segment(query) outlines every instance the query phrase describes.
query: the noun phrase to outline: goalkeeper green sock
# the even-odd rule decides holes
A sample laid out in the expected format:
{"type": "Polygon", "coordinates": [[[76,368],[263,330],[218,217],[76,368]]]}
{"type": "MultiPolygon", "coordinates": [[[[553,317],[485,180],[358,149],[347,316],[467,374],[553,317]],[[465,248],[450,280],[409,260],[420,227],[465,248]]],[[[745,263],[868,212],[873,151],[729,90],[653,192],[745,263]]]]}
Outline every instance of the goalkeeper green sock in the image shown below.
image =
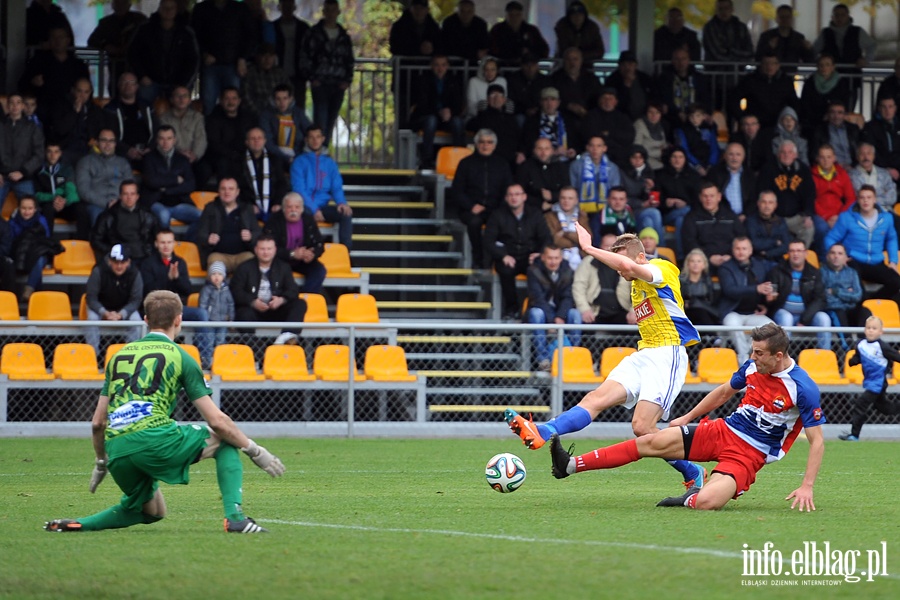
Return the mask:
{"type": "Polygon", "coordinates": [[[242,511],[242,481],[243,469],[238,449],[232,445],[222,442],[215,455],[217,479],[222,498],[225,516],[229,519],[236,521],[244,520],[245,516],[242,511]]]}
{"type": "Polygon", "coordinates": [[[95,531],[109,529],[123,528],[138,524],[150,523],[158,521],[160,519],[146,515],[140,511],[130,511],[123,508],[120,503],[105,510],[88,517],[77,519],[82,526],[82,531],[95,531]]]}

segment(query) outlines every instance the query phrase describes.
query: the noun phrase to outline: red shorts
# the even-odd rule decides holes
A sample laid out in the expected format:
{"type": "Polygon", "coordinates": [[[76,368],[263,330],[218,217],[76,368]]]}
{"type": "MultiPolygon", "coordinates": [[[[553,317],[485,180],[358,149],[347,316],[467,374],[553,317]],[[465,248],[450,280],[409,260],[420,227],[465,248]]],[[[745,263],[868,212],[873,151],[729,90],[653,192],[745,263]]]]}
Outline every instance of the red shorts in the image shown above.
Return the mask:
{"type": "Polygon", "coordinates": [[[692,439],[688,460],[704,462],[713,461],[719,462],[712,471],[731,476],[736,481],[736,492],[733,498],[739,498],[755,481],[756,474],[766,463],[765,455],[749,445],[730,430],[723,419],[710,420],[705,417],[697,426],[692,439]]]}

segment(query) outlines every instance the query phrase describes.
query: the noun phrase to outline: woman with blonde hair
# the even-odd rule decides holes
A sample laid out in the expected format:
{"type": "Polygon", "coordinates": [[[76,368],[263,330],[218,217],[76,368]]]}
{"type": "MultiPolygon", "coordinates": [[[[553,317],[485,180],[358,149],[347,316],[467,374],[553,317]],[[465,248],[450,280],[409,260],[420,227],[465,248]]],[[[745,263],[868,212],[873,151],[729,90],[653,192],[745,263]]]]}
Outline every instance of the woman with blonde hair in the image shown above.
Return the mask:
{"type": "Polygon", "coordinates": [[[682,297],[684,302],[684,310],[690,321],[696,325],[721,325],[721,320],[715,307],[716,301],[716,294],[709,271],[709,262],[707,257],[701,249],[695,248],[686,255],[680,276],[682,297]]]}

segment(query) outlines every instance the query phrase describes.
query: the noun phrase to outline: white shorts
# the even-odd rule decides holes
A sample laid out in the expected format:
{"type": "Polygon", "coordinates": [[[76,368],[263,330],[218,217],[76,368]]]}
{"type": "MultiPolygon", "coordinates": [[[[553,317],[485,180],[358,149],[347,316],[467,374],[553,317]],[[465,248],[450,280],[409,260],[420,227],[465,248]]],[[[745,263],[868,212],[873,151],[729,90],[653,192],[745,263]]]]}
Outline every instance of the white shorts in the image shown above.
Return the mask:
{"type": "Polygon", "coordinates": [[[687,352],[684,346],[666,346],[644,349],[627,356],[613,370],[607,378],[622,384],[628,394],[624,406],[630,409],[634,407],[638,400],[645,400],[661,406],[663,413],[663,419],[667,420],[674,400],[680,392],[686,377],[688,366],[687,352]]]}

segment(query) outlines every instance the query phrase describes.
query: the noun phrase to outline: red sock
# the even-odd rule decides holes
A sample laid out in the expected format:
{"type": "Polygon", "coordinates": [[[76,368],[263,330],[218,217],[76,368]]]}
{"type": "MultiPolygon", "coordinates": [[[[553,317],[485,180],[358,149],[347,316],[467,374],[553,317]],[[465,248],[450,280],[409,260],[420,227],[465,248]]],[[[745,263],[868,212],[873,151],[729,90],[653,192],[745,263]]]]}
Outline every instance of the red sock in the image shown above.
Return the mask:
{"type": "Polygon", "coordinates": [[[637,449],[636,440],[632,439],[606,448],[601,448],[585,454],[576,457],[576,472],[590,470],[614,468],[637,461],[640,457],[639,453],[637,449]]]}
{"type": "Polygon", "coordinates": [[[685,506],[692,509],[696,508],[697,493],[695,493],[688,498],[686,503],[685,506]]]}

